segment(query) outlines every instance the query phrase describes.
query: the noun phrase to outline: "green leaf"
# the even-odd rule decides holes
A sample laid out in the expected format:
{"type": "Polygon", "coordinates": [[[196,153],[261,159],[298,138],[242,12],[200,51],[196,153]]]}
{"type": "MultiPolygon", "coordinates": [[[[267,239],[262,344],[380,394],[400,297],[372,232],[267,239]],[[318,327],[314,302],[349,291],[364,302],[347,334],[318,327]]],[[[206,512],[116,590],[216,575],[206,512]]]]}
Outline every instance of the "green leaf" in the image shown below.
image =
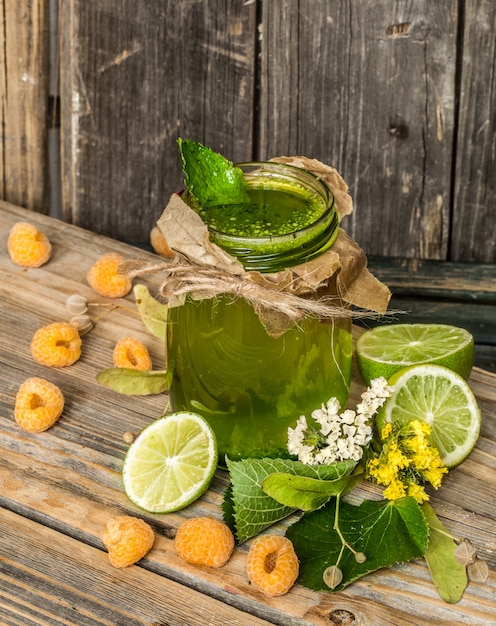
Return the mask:
{"type": "Polygon", "coordinates": [[[136,306],[139,313],[145,326],[152,334],[165,342],[166,336],[166,327],[168,311],[167,305],[161,303],[152,296],[145,285],[138,284],[134,286],[133,290],[135,297],[136,306]]]}
{"type": "Polygon", "coordinates": [[[278,502],[287,506],[298,508],[304,511],[311,511],[322,507],[331,498],[343,493],[344,490],[349,491],[349,487],[353,488],[362,478],[361,474],[353,475],[333,480],[324,480],[285,473],[275,473],[268,476],[262,483],[262,488],[264,492],[278,502]]]}
{"type": "Polygon", "coordinates": [[[339,528],[346,542],[358,553],[363,553],[366,557],[365,562],[358,562],[352,552],[346,546],[338,563],[339,556],[342,550],[342,541],[334,526],[336,510],[336,499],[331,500],[326,506],[316,511],[304,514],[300,520],[288,528],[286,535],[292,542],[300,562],[300,573],[298,581],[303,585],[316,591],[331,591],[324,582],[323,576],[327,568],[338,565],[342,572],[343,578],[333,591],[339,591],[355,580],[375,570],[422,556],[426,552],[428,540],[428,526],[419,504],[411,496],[394,501],[373,501],[365,500],[358,507],[342,501],[339,502],[339,528]]]}
{"type": "Polygon", "coordinates": [[[98,373],[96,378],[98,382],[120,393],[128,395],[146,395],[159,394],[168,390],[168,384],[167,371],[142,371],[129,368],[109,368],[98,373]]]}
{"type": "Polygon", "coordinates": [[[246,184],[244,179],[242,170],[224,157],[199,143],[189,140],[178,139],[178,144],[180,149],[185,177],[185,183],[190,193],[199,203],[204,208],[226,204],[236,204],[247,202],[246,184]]]}
{"type": "Polygon", "coordinates": [[[421,507],[429,525],[430,531],[429,542],[425,557],[434,584],[441,598],[448,603],[456,603],[460,601],[468,582],[466,567],[457,561],[455,555],[456,543],[447,530],[437,517],[431,506],[425,503],[421,507]]]}
{"type": "Polygon", "coordinates": [[[299,508],[295,506],[288,506],[280,503],[264,492],[262,485],[269,475],[276,473],[289,473],[321,479],[335,480],[347,475],[355,468],[355,462],[347,461],[329,466],[309,466],[297,461],[278,459],[247,459],[239,461],[225,460],[230,474],[232,488],[226,497],[232,499],[232,503],[225,504],[223,508],[232,511],[232,519],[234,519],[234,530],[238,540],[241,543],[258,534],[268,527],[286,517],[299,508]]]}

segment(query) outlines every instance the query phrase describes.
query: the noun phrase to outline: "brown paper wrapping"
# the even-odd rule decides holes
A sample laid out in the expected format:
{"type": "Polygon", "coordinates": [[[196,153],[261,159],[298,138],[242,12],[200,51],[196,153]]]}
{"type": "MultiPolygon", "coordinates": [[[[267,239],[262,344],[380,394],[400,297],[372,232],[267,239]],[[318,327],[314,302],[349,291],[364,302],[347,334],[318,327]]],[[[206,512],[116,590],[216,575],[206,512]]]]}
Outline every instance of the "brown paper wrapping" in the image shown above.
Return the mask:
{"type": "MultiPolygon", "coordinates": [[[[369,272],[365,255],[357,243],[340,228],[338,236],[331,248],[311,261],[276,273],[246,272],[239,261],[210,241],[207,227],[196,212],[187,205],[178,194],[174,194],[157,223],[170,248],[178,254],[176,260],[162,269],[168,274],[162,288],[163,295],[169,299],[169,306],[181,305],[187,295],[199,299],[229,293],[247,298],[251,302],[270,334],[279,335],[303,317],[309,315],[325,318],[350,317],[352,306],[359,307],[365,314],[386,312],[391,295],[390,290],[369,272]],[[339,297],[328,297],[329,287],[335,283],[339,297]]],[[[309,170],[327,183],[334,196],[339,219],[352,212],[353,206],[347,185],[336,170],[316,160],[303,157],[279,157],[271,160],[309,170]]]]}

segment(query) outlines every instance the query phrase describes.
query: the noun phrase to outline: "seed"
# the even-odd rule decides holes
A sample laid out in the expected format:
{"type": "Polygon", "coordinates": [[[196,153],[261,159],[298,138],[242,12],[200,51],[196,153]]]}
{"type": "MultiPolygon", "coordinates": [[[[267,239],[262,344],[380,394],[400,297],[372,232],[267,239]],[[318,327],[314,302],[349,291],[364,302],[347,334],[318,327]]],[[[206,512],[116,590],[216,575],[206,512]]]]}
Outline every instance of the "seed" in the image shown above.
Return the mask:
{"type": "Polygon", "coordinates": [[[331,589],[335,589],[341,582],[343,578],[343,574],[339,567],[335,565],[329,567],[324,571],[323,578],[325,584],[331,589]]]}
{"type": "Polygon", "coordinates": [[[73,294],[67,298],[66,303],[66,308],[69,313],[76,316],[84,314],[88,309],[88,301],[84,297],[77,294],[73,294]]]}
{"type": "Polygon", "coordinates": [[[362,552],[358,552],[354,554],[356,562],[360,564],[364,563],[367,559],[366,555],[362,552]]]}
{"type": "Polygon", "coordinates": [[[69,324],[78,331],[81,336],[87,333],[92,329],[94,325],[92,319],[87,315],[77,315],[70,319],[69,324]]]}

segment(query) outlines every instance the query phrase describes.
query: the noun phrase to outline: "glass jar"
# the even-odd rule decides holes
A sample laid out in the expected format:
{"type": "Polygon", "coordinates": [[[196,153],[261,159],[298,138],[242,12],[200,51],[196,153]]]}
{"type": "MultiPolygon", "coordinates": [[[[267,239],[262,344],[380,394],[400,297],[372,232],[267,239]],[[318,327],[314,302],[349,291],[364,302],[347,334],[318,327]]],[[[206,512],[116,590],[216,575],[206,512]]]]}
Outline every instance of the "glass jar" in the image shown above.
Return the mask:
{"type": "MultiPolygon", "coordinates": [[[[217,437],[220,464],[226,455],[231,459],[272,457],[287,458],[287,428],[294,427],[299,415],[309,415],[333,396],[346,406],[350,387],[352,352],[351,320],[347,318],[323,320],[307,317],[276,338],[269,334],[252,305],[243,298],[225,294],[200,300],[187,299],[185,304],[169,309],[167,341],[167,365],[170,378],[169,396],[173,411],[188,410],[203,415],[213,427],[217,437]]],[[[246,269],[265,273],[283,270],[315,258],[332,245],[338,233],[339,223],[332,195],[325,183],[305,170],[272,162],[241,164],[250,200],[242,205],[215,207],[205,210],[195,205],[186,195],[184,199],[197,211],[208,226],[211,240],[240,261],[246,269]]],[[[336,285],[332,280],[324,293],[319,289],[318,297],[325,295],[337,296],[336,285]]]]}

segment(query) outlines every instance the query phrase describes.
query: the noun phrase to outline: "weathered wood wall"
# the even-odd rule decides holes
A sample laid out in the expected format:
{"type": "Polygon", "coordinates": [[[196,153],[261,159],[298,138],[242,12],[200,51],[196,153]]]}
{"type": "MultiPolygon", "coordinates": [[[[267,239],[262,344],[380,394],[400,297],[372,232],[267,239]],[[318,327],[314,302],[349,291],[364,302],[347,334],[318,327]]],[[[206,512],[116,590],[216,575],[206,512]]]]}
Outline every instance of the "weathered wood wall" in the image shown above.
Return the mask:
{"type": "MultiPolygon", "coordinates": [[[[496,262],[496,242],[494,237],[496,142],[496,3],[492,0],[372,0],[150,0],[144,4],[127,0],[59,0],[63,215],[66,220],[124,241],[144,242],[171,193],[182,185],[176,139],[180,136],[201,141],[234,160],[263,159],[282,154],[303,154],[334,165],[348,182],[355,202],[355,213],[343,225],[370,255],[462,262],[496,262]]],[[[0,36],[4,41],[0,47],[2,96],[1,197],[36,210],[45,210],[46,173],[43,126],[47,114],[44,60],[46,53],[46,0],[0,0],[6,22],[0,36]],[[36,89],[25,79],[36,75],[36,89]],[[22,107],[15,93],[23,93],[22,107]]]]}
{"type": "Polygon", "coordinates": [[[48,23],[48,0],[0,0],[0,197],[16,204],[44,213],[48,212],[49,187],[47,148],[48,70],[49,34],[48,23]]]}

